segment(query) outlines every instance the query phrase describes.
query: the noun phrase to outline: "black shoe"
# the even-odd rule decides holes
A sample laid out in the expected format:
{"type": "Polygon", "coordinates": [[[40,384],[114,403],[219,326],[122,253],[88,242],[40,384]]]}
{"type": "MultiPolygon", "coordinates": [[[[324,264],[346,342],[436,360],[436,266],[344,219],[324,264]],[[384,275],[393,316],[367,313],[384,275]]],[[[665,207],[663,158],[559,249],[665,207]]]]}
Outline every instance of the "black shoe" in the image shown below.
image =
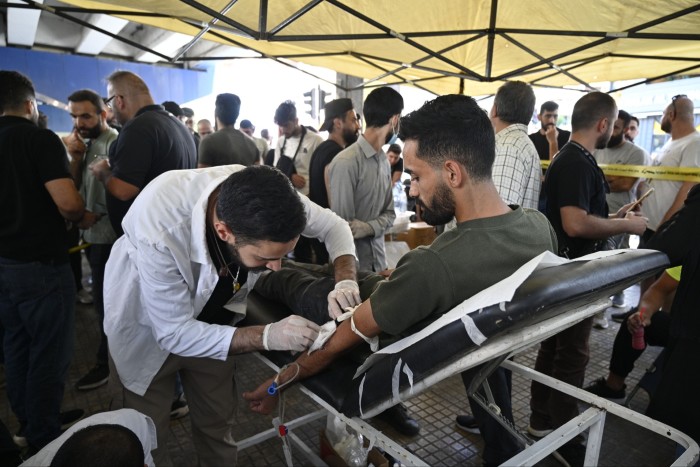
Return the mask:
{"type": "Polygon", "coordinates": [[[410,417],[406,408],[403,404],[398,404],[381,413],[376,417],[388,423],[393,428],[400,433],[409,436],[414,436],[418,434],[420,430],[420,427],[416,420],[410,417]]]}
{"type": "MultiPolygon", "coordinates": [[[[64,431],[85,417],[85,411],[81,409],[74,409],[59,413],[59,418],[61,425],[61,430],[64,431]]],[[[28,442],[25,433],[25,428],[23,425],[14,436],[13,434],[13,440],[16,445],[23,448],[28,446],[28,442]]]]}
{"type": "Polygon", "coordinates": [[[475,417],[471,415],[458,415],[456,418],[456,426],[460,429],[469,432],[469,433],[480,434],[480,430],[477,421],[475,417]]]}
{"type": "Polygon", "coordinates": [[[62,431],[66,430],[79,421],[85,417],[85,412],[81,409],[74,409],[59,413],[59,417],[61,424],[61,429],[62,431]]]}
{"type": "Polygon", "coordinates": [[[556,450],[564,459],[568,463],[570,467],[583,467],[584,465],[586,450],[586,446],[574,441],[570,441],[556,450]]]}
{"type": "Polygon", "coordinates": [[[589,392],[600,397],[611,399],[624,399],[626,395],[625,392],[626,386],[625,384],[621,390],[615,390],[610,388],[607,384],[605,378],[601,377],[584,389],[589,392]]]}
{"type": "Polygon", "coordinates": [[[632,314],[637,311],[638,307],[631,307],[631,308],[624,312],[611,314],[611,319],[616,322],[619,323],[623,323],[627,316],[632,314]]]}
{"type": "Polygon", "coordinates": [[[107,384],[109,377],[109,367],[105,364],[98,364],[93,368],[84,376],[78,380],[75,386],[77,390],[84,391],[91,390],[107,384]]]}
{"type": "Polygon", "coordinates": [[[184,394],[181,394],[178,398],[174,400],[171,406],[170,418],[173,420],[181,418],[189,414],[189,407],[185,399],[184,394]]]}

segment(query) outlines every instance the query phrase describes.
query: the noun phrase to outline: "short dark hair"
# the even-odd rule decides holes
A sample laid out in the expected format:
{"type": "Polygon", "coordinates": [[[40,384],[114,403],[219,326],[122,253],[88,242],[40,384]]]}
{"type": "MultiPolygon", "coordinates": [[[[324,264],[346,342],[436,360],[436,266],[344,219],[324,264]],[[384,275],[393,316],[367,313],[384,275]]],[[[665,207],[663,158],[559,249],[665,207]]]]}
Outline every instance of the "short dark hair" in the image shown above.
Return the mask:
{"type": "Polygon", "coordinates": [[[251,121],[246,119],[240,121],[240,128],[250,128],[254,130],[255,128],[251,121]]]}
{"type": "Polygon", "coordinates": [[[403,97],[394,89],[385,86],[374,89],[367,97],[363,106],[363,111],[365,123],[367,127],[381,127],[385,125],[390,121],[391,117],[402,112],[404,105],[403,97]]]}
{"type": "Polygon", "coordinates": [[[639,119],[635,116],[631,116],[630,119],[630,124],[633,119],[637,124],[638,126],[640,123],[639,119]]]}
{"type": "Polygon", "coordinates": [[[419,109],[402,118],[399,136],[403,141],[415,140],[417,144],[416,156],[435,168],[440,167],[448,159],[455,160],[465,167],[471,178],[476,181],[490,180],[495,154],[495,137],[492,125],[485,111],[481,109],[473,98],[462,95],[446,95],[427,102],[419,109]]]}
{"type": "Polygon", "coordinates": [[[215,106],[215,116],[225,125],[234,125],[239,115],[241,103],[240,99],[237,95],[229,93],[223,93],[218,95],[217,96],[215,106]]]}
{"type": "Polygon", "coordinates": [[[572,131],[577,131],[589,129],[593,127],[603,118],[612,118],[610,125],[614,124],[616,104],[613,98],[608,94],[596,91],[587,94],[578,100],[574,106],[571,119],[572,131]]]}
{"type": "Polygon", "coordinates": [[[542,114],[547,111],[552,112],[558,110],[559,106],[556,102],[552,101],[546,101],[541,105],[539,114],[541,115],[542,114]]]}
{"type": "Polygon", "coordinates": [[[391,152],[401,155],[402,149],[398,144],[394,143],[395,144],[391,144],[388,149],[387,152],[391,152]]]}
{"type": "Polygon", "coordinates": [[[35,99],[35,92],[34,87],[30,79],[24,75],[16,71],[0,70],[0,113],[4,113],[10,111],[16,111],[20,110],[26,101],[35,99]]]}
{"type": "Polygon", "coordinates": [[[95,108],[97,113],[101,113],[104,108],[104,102],[100,95],[94,91],[89,89],[83,89],[73,92],[68,98],[68,102],[80,102],[89,101],[95,108]]]}
{"type": "Polygon", "coordinates": [[[180,106],[176,102],[172,101],[166,101],[161,104],[164,108],[167,111],[176,117],[179,118],[184,115],[184,114],[180,106]]]}
{"type": "Polygon", "coordinates": [[[252,244],[264,240],[282,243],[288,242],[299,236],[306,226],[306,216],[303,203],[286,175],[274,168],[267,166],[252,166],[239,171],[230,176],[222,183],[216,207],[217,216],[228,226],[236,237],[238,245],[252,244]]]}
{"type": "Polygon", "coordinates": [[[518,123],[528,125],[532,117],[535,108],[536,98],[531,86],[521,81],[510,81],[502,85],[498,90],[495,97],[494,104],[498,118],[502,121],[508,123],[518,123]]]}
{"type": "Polygon", "coordinates": [[[295,104],[291,100],[287,100],[278,106],[275,112],[274,119],[275,124],[280,125],[284,125],[293,120],[297,118],[297,112],[295,104]]]}
{"type": "Polygon", "coordinates": [[[78,430],[59,448],[50,464],[51,467],[91,466],[96,465],[104,467],[143,467],[145,459],[143,445],[135,433],[122,425],[112,424],[97,424],[78,430]]]}
{"type": "Polygon", "coordinates": [[[619,110],[618,113],[618,119],[622,119],[623,121],[623,128],[625,128],[629,127],[632,117],[629,113],[623,110],[619,110]]]}

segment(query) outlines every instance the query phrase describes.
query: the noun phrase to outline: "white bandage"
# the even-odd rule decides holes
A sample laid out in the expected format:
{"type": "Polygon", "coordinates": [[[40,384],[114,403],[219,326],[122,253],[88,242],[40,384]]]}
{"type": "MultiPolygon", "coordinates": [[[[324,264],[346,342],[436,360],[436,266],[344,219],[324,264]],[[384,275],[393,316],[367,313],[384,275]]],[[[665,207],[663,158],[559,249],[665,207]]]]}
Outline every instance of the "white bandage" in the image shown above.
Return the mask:
{"type": "Polygon", "coordinates": [[[267,324],[264,329],[262,336],[262,343],[265,350],[268,351],[270,350],[268,346],[268,342],[267,342],[269,331],[271,324],[267,324]]]}
{"type": "Polygon", "coordinates": [[[368,343],[372,352],[376,352],[378,349],[378,338],[377,336],[370,338],[361,333],[356,327],[354,321],[354,313],[350,318],[351,329],[354,333],[360,337],[367,343],[368,343]]]}

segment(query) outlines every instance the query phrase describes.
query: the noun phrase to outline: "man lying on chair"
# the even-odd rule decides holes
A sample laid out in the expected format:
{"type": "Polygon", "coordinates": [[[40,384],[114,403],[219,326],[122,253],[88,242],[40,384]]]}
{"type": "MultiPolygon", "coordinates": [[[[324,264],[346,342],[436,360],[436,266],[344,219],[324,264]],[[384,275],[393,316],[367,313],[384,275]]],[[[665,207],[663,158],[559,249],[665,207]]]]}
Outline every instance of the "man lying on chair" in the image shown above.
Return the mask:
{"type": "MultiPolygon", "coordinates": [[[[428,247],[421,247],[406,254],[400,261],[388,280],[378,280],[365,301],[356,309],[353,317],[340,323],[336,331],[322,348],[310,354],[305,353],[297,359],[298,371],[295,364],[278,374],[278,384],[297,381],[319,372],[345,351],[365,341],[375,341],[380,332],[400,337],[411,334],[478,292],[509,276],[529,260],[546,250],[557,251],[555,234],[546,218],[539,212],[505,204],[501,199],[491,179],[495,150],[494,131],[486,114],[472,98],[459,95],[437,97],[401,120],[400,136],[404,143],[405,170],[411,175],[411,193],[423,210],[423,220],[432,225],[443,224],[456,217],[457,228],[441,235],[428,247]]],[[[486,444],[483,456],[485,465],[500,464],[522,450],[516,440],[476,404],[472,403],[472,410],[478,421],[486,444]]],[[[488,380],[502,413],[512,421],[510,394],[510,374],[498,369],[488,380]]],[[[273,380],[268,380],[254,391],[242,394],[254,412],[269,413],[274,407],[278,398],[266,393],[273,380]]],[[[467,387],[481,367],[463,372],[463,379],[467,387]]],[[[331,320],[341,313],[330,309],[331,320]]]]}

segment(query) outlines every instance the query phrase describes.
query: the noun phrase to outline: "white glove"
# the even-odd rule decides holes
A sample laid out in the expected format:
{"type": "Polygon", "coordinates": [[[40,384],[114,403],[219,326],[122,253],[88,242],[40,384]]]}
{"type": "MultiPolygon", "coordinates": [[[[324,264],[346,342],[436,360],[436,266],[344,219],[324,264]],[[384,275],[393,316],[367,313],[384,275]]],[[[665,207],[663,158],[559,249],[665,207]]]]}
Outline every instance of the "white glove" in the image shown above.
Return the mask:
{"type": "Polygon", "coordinates": [[[365,222],[355,219],[348,222],[354,239],[358,239],[368,237],[374,237],[375,233],[371,225],[365,222]]]}
{"type": "Polygon", "coordinates": [[[314,341],[318,335],[319,329],[318,325],[298,315],[292,315],[280,321],[266,325],[264,329],[262,338],[264,350],[289,350],[297,352],[302,351],[309,347],[314,341]]]}
{"type": "Polygon", "coordinates": [[[328,294],[328,311],[330,319],[335,319],[345,312],[346,308],[358,306],[361,302],[359,286],[354,280],[343,280],[335,284],[335,289],[328,294]]]}

